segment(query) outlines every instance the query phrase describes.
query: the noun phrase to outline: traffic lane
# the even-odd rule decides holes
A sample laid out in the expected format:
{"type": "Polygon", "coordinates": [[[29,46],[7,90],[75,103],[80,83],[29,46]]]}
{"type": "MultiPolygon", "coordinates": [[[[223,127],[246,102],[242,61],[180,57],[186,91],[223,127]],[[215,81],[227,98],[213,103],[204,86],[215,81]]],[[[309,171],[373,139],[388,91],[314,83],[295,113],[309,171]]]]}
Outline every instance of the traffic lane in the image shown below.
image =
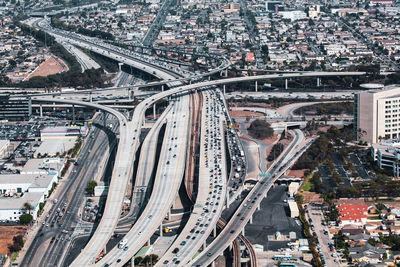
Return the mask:
{"type": "MultiPolygon", "coordinates": [[[[272,185],[272,177],[277,174],[277,169],[281,166],[286,165],[288,161],[287,157],[290,157],[291,152],[298,144],[301,139],[301,134],[304,138],[304,136],[300,130],[294,130],[295,136],[291,143],[281,155],[279,159],[273,166],[270,170],[272,176],[268,178],[264,178],[262,182],[256,184],[253,188],[251,194],[247,199],[252,199],[256,200],[254,205],[250,205],[247,207],[243,205],[240,211],[241,215],[245,218],[248,218],[251,213],[255,211],[255,206],[262,200],[258,199],[269,190],[272,185]],[[281,163],[285,162],[285,164],[281,163]]],[[[241,220],[237,218],[239,216],[233,218],[229,221],[227,226],[229,226],[224,229],[223,234],[219,235],[214,243],[207,250],[207,256],[203,252],[201,257],[196,259],[194,263],[195,265],[199,265],[205,264],[215,257],[216,254],[222,249],[226,248],[226,244],[228,244],[236,237],[238,233],[237,229],[243,229],[247,222],[247,220],[241,220]],[[229,229],[234,229],[236,230],[231,230],[228,234],[229,229]]],[[[239,213],[238,209],[235,214],[239,213]]]]}

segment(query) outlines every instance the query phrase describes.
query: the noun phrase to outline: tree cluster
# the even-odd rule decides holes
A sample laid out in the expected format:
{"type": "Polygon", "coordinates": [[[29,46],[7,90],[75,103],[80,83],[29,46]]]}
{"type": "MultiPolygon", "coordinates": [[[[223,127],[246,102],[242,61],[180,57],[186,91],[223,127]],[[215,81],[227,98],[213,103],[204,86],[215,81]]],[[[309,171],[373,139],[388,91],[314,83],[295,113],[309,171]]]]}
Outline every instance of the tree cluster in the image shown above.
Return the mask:
{"type": "Polygon", "coordinates": [[[273,136],[274,132],[269,123],[263,120],[257,119],[252,122],[247,130],[248,130],[249,134],[253,136],[254,138],[261,139],[267,138],[273,136]]]}
{"type": "Polygon", "coordinates": [[[334,115],[349,114],[353,114],[354,108],[354,103],[350,102],[344,102],[346,103],[341,102],[343,103],[324,103],[313,105],[308,106],[304,106],[296,110],[294,113],[298,115],[303,114],[308,115],[306,114],[327,115],[334,115]]]}
{"type": "Polygon", "coordinates": [[[32,78],[27,81],[18,84],[16,85],[25,88],[41,88],[64,87],[79,87],[83,88],[104,87],[106,79],[103,69],[92,69],[86,70],[81,74],[81,66],[74,56],[69,53],[64,47],[55,41],[54,37],[51,36],[40,30],[37,30],[31,27],[21,23],[17,24],[25,34],[29,34],[50,48],[51,53],[65,61],[69,67],[69,71],[44,77],[42,76],[37,76],[32,78]]]}
{"type": "Polygon", "coordinates": [[[113,41],[115,38],[113,34],[95,29],[96,30],[91,30],[84,28],[80,26],[68,25],[58,19],[59,18],[54,17],[51,20],[51,25],[56,28],[62,29],[68,31],[72,31],[88,36],[92,37],[96,37],[102,39],[113,41]]]}
{"type": "Polygon", "coordinates": [[[91,181],[89,181],[86,189],[87,194],[92,195],[94,195],[94,190],[97,185],[97,182],[93,180],[91,181]]]}
{"type": "Polygon", "coordinates": [[[276,159],[282,152],[284,148],[284,145],[280,143],[276,143],[272,148],[270,153],[269,154],[267,159],[268,161],[272,161],[276,159]]]}
{"type": "Polygon", "coordinates": [[[9,245],[8,248],[11,253],[20,251],[24,245],[23,239],[23,235],[13,236],[13,244],[9,245]]]}

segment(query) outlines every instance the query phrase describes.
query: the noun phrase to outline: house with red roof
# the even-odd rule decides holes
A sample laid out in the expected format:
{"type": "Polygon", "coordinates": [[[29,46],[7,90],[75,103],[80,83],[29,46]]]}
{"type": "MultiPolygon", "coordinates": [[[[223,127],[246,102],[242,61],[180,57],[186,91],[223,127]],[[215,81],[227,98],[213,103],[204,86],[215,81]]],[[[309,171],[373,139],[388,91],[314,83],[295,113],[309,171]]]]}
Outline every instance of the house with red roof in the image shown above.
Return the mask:
{"type": "Polygon", "coordinates": [[[339,225],[341,226],[349,224],[356,225],[363,225],[365,224],[367,220],[368,210],[368,206],[365,204],[360,204],[345,203],[337,205],[337,208],[339,212],[340,217],[339,215],[340,220],[339,225]]]}

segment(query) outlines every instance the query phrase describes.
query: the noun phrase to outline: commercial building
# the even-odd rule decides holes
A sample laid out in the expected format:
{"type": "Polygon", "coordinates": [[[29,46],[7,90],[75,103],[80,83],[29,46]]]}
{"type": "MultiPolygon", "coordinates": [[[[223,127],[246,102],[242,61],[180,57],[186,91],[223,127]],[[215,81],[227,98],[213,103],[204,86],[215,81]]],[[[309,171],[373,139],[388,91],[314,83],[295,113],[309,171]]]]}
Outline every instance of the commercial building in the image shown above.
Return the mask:
{"type": "Polygon", "coordinates": [[[58,176],[64,166],[64,159],[34,159],[28,161],[22,169],[20,174],[0,174],[0,221],[18,221],[21,215],[30,211],[25,209],[25,203],[29,203],[31,207],[30,213],[35,220],[37,217],[37,213],[40,207],[40,203],[45,201],[48,196],[53,184],[58,182],[58,176]]]}
{"type": "Polygon", "coordinates": [[[387,141],[382,142],[379,144],[372,144],[371,155],[374,160],[381,169],[386,168],[391,168],[393,171],[393,176],[398,177],[400,176],[400,167],[399,169],[400,161],[400,141],[398,138],[397,140],[387,141]]]}
{"type": "Polygon", "coordinates": [[[52,175],[57,174],[59,177],[64,167],[66,162],[66,158],[45,158],[41,159],[32,159],[28,160],[20,172],[20,174],[50,174],[52,175]]]}
{"type": "Polygon", "coordinates": [[[41,141],[48,140],[70,139],[73,136],[85,136],[87,135],[89,130],[88,127],[84,126],[70,126],[72,127],[64,126],[58,126],[54,127],[47,127],[40,131],[41,139],[41,141]]]}
{"type": "Polygon", "coordinates": [[[31,101],[30,97],[12,97],[8,94],[0,94],[0,120],[15,121],[20,121],[29,120],[32,114],[32,108],[31,101]]]}
{"type": "MultiPolygon", "coordinates": [[[[57,174],[4,174],[0,174],[0,195],[7,197],[22,196],[26,192],[35,192],[42,193],[47,198],[49,190],[51,190],[53,183],[57,183],[58,179],[57,174]]],[[[0,202],[0,206],[2,206],[1,201],[0,202]]]]}
{"type": "Polygon", "coordinates": [[[77,137],[75,136],[68,136],[68,138],[52,139],[45,139],[35,151],[33,156],[36,158],[40,156],[46,155],[46,157],[52,157],[56,156],[61,155],[65,152],[68,152],[68,150],[74,147],[77,137]]]}
{"type": "Polygon", "coordinates": [[[294,10],[292,11],[279,11],[281,12],[277,13],[281,15],[283,19],[290,19],[292,21],[300,20],[308,18],[305,12],[300,10],[294,10]]]}
{"type": "Polygon", "coordinates": [[[19,197],[0,197],[0,221],[18,221],[20,216],[26,213],[30,213],[35,221],[37,218],[37,214],[39,210],[41,202],[44,202],[44,194],[37,192],[26,192],[23,196],[19,197]],[[25,209],[24,204],[28,202],[31,206],[30,211],[25,209]]]}
{"type": "Polygon", "coordinates": [[[400,87],[393,85],[384,87],[382,90],[371,90],[358,93],[354,95],[354,129],[359,140],[362,140],[372,144],[384,139],[396,139],[400,137],[400,87]]]}
{"type": "Polygon", "coordinates": [[[297,204],[294,200],[290,200],[288,201],[290,212],[291,219],[292,218],[299,217],[299,210],[297,204]]]}
{"type": "Polygon", "coordinates": [[[7,155],[7,151],[10,144],[10,141],[8,140],[0,140],[0,158],[2,158],[6,156],[7,155]]]}

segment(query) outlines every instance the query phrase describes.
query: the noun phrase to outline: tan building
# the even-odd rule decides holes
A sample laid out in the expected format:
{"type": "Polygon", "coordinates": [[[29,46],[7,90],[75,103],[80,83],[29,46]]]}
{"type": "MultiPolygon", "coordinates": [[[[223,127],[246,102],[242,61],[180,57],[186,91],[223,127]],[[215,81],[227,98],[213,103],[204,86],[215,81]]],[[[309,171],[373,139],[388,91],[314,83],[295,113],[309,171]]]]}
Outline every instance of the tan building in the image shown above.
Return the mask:
{"type": "Polygon", "coordinates": [[[355,94],[354,103],[354,128],[357,133],[357,138],[371,144],[376,143],[383,139],[396,139],[400,138],[400,86],[390,85],[392,86],[387,86],[380,90],[369,90],[355,94]]]}

